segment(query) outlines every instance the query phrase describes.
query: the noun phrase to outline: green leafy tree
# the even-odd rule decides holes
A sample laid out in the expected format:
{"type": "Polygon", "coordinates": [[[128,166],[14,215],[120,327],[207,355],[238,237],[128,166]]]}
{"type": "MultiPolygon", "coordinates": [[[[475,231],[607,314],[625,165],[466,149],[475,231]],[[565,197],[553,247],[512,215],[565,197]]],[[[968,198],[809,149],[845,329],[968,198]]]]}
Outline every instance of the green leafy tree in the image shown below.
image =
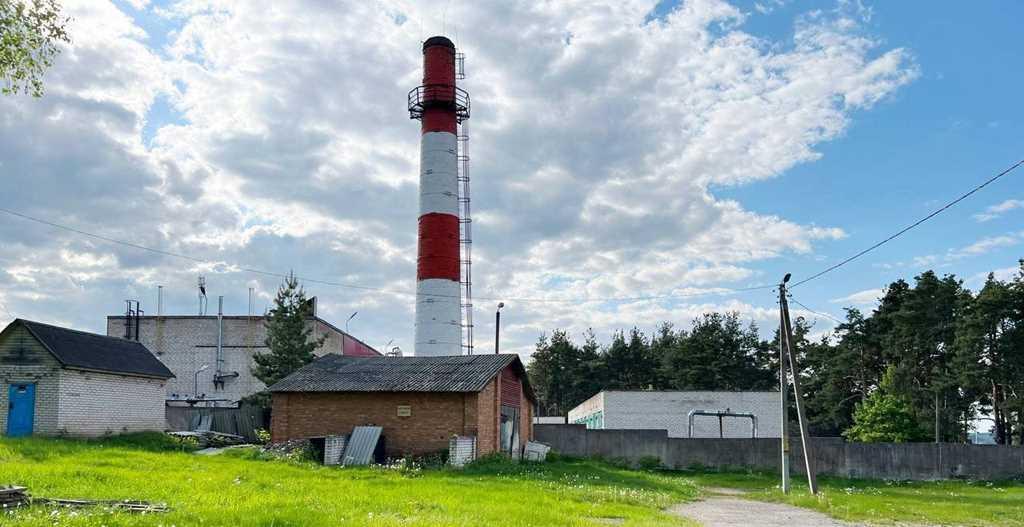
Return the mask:
{"type": "Polygon", "coordinates": [[[811,431],[813,435],[836,436],[852,425],[855,406],[866,399],[868,394],[877,386],[883,371],[880,348],[868,330],[868,322],[858,309],[849,308],[846,321],[839,325],[834,333],[835,345],[827,336],[817,343],[808,346],[803,366],[805,373],[804,385],[811,431]]]}
{"type": "Polygon", "coordinates": [[[907,290],[900,307],[889,315],[891,329],[882,341],[886,363],[894,366],[895,386],[899,387],[900,393],[910,401],[921,426],[933,430],[938,426],[940,440],[959,441],[963,435],[961,423],[967,415],[972,414],[970,395],[958,390],[958,380],[963,375],[957,368],[963,365],[955,361],[955,344],[957,321],[969,300],[970,294],[962,288],[961,281],[951,274],[940,278],[932,270],[915,277],[915,286],[907,290]]]}
{"type": "Polygon", "coordinates": [[[601,360],[604,372],[605,389],[618,390],[642,390],[651,389],[658,385],[658,364],[648,343],[646,336],[636,327],[630,331],[628,340],[622,332],[616,333],[611,344],[601,355],[601,360]]]}
{"type": "MultiPolygon", "coordinates": [[[[255,366],[252,373],[268,387],[315,359],[314,352],[323,345],[325,337],[313,338],[313,327],[308,323],[313,314],[313,307],[294,274],[290,274],[279,288],[275,300],[274,308],[270,310],[265,324],[266,330],[266,338],[265,343],[270,351],[254,355],[255,366]]],[[[267,406],[270,399],[265,391],[247,401],[267,406]]]]}
{"type": "Polygon", "coordinates": [[[928,440],[928,433],[919,423],[909,399],[894,389],[896,374],[895,369],[891,367],[886,373],[879,389],[870,394],[864,402],[858,404],[853,416],[854,424],[842,434],[851,441],[866,442],[912,442],[928,440]]]}
{"type": "Polygon", "coordinates": [[[760,342],[756,326],[742,327],[738,313],[733,312],[728,314],[714,313],[706,314],[694,321],[692,330],[687,334],[678,335],[676,345],[665,354],[662,360],[662,374],[669,388],[681,390],[745,390],[768,389],[777,384],[775,373],[764,364],[768,359],[764,352],[768,349],[760,342]]]}
{"type": "Polygon", "coordinates": [[[598,346],[591,332],[587,332],[585,346],[577,346],[564,331],[556,330],[550,337],[542,336],[537,343],[536,350],[527,369],[531,384],[537,394],[542,415],[566,415],[569,410],[601,390],[602,378],[599,366],[598,346]]]}
{"type": "Polygon", "coordinates": [[[992,431],[998,444],[1012,444],[1014,429],[1018,432],[1018,443],[1022,443],[1024,431],[1024,407],[1019,396],[1024,394],[1024,349],[1021,335],[1024,330],[1024,288],[1022,282],[1023,271],[1010,283],[995,279],[994,274],[989,275],[983,287],[970,303],[958,321],[957,336],[957,362],[962,365],[961,389],[970,391],[972,396],[981,403],[982,413],[990,417],[993,423],[992,431]]]}
{"type": "Polygon", "coordinates": [[[22,92],[39,98],[43,92],[42,75],[61,51],[60,42],[70,42],[66,29],[69,19],[61,15],[61,5],[55,0],[33,0],[29,2],[18,0],[0,0],[0,80],[4,84],[0,90],[5,95],[22,92]]]}

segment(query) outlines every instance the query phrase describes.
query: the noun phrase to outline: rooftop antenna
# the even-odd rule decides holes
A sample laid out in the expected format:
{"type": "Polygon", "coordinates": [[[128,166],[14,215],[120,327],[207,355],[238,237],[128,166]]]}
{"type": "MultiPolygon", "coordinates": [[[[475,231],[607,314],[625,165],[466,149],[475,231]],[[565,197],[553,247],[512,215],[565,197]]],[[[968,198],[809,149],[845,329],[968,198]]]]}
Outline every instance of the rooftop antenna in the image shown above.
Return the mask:
{"type": "Polygon", "coordinates": [[[207,302],[206,289],[206,281],[204,276],[200,275],[198,277],[198,301],[199,305],[198,314],[201,316],[205,315],[206,311],[207,302]]]}

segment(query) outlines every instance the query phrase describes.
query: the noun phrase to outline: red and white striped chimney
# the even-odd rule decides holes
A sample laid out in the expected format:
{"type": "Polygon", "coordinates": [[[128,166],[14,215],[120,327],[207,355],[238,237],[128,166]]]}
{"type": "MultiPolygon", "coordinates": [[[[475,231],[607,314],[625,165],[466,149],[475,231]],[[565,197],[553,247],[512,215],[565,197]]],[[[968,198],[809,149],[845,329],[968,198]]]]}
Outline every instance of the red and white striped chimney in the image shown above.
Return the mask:
{"type": "Polygon", "coordinates": [[[447,38],[435,35],[423,43],[423,84],[409,92],[408,102],[411,118],[421,120],[422,128],[418,236],[417,285],[414,356],[460,355],[462,351],[460,268],[460,228],[459,218],[457,125],[469,116],[469,98],[467,93],[456,87],[456,46],[447,38]]]}

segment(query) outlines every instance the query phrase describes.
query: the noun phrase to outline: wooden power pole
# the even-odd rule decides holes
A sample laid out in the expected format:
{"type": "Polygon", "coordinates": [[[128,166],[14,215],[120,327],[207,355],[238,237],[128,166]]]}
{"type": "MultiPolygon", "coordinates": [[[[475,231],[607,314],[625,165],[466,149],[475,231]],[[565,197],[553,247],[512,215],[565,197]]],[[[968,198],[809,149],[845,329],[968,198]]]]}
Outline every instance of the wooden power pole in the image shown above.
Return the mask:
{"type": "MultiPolygon", "coordinates": [[[[809,489],[812,494],[817,494],[817,485],[813,457],[812,446],[810,440],[800,384],[799,371],[793,346],[793,337],[786,291],[786,286],[791,274],[787,274],[779,285],[780,299],[780,339],[785,348],[792,377],[793,389],[800,429],[801,445],[807,474],[809,489]]],[[[787,431],[783,430],[783,449],[788,451],[788,442],[787,431]]],[[[783,419],[788,418],[784,407],[783,419]]],[[[783,369],[782,377],[786,376],[783,369]]]]}

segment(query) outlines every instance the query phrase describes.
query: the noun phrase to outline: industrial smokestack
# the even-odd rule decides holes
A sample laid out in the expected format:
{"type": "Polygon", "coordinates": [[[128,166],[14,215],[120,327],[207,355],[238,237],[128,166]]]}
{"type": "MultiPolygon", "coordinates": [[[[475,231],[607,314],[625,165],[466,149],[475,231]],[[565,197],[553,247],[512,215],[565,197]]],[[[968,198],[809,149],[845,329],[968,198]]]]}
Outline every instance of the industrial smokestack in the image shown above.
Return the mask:
{"type": "Polygon", "coordinates": [[[423,84],[410,92],[408,100],[411,118],[421,120],[421,161],[418,232],[417,281],[415,344],[413,356],[461,355],[461,311],[457,125],[469,117],[469,95],[456,86],[456,53],[454,44],[446,37],[434,36],[423,43],[423,84]]]}

